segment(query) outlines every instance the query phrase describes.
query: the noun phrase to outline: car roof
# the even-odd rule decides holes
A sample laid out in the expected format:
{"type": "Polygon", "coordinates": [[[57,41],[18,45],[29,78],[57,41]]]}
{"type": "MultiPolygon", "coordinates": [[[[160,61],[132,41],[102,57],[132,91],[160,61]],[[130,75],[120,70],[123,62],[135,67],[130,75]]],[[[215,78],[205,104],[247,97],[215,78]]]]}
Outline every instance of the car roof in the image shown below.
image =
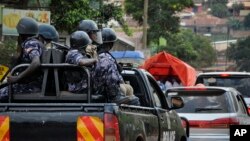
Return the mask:
{"type": "Polygon", "coordinates": [[[224,74],[237,75],[250,75],[250,72],[202,72],[204,73],[199,73],[198,76],[205,75],[220,75],[224,74]]]}
{"type": "Polygon", "coordinates": [[[211,86],[197,87],[193,86],[189,86],[187,87],[173,87],[168,89],[167,92],[171,92],[186,91],[190,91],[188,92],[195,91],[237,91],[235,88],[229,87],[211,86]]]}

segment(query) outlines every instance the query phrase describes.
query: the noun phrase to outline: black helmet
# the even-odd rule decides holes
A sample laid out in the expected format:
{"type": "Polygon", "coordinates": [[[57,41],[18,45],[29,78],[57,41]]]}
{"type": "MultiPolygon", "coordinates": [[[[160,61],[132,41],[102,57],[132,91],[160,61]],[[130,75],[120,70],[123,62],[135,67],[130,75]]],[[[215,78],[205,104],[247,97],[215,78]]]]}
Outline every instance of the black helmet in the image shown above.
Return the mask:
{"type": "Polygon", "coordinates": [[[103,28],[102,33],[102,37],[103,43],[115,42],[117,39],[117,37],[115,31],[111,28],[103,28]]]}
{"type": "Polygon", "coordinates": [[[59,35],[57,31],[53,25],[46,24],[42,24],[40,25],[39,26],[39,32],[38,34],[42,36],[45,40],[50,40],[56,42],[59,40],[59,35]]]}
{"type": "Polygon", "coordinates": [[[88,33],[91,32],[95,32],[99,31],[97,24],[92,20],[81,20],[78,26],[78,30],[84,31],[88,33]]]}
{"type": "Polygon", "coordinates": [[[97,44],[101,44],[103,43],[102,41],[100,28],[99,30],[98,27],[96,23],[92,20],[84,20],[80,21],[80,22],[78,26],[78,30],[84,31],[87,32],[93,42],[97,44]],[[96,36],[94,38],[90,36],[92,35],[89,34],[96,34],[96,36]]]}
{"type": "Polygon", "coordinates": [[[70,37],[70,44],[71,48],[80,49],[84,48],[88,45],[91,44],[91,40],[86,32],[82,31],[76,31],[72,33],[70,37]]]}
{"type": "Polygon", "coordinates": [[[24,17],[20,19],[16,27],[18,33],[21,34],[25,34],[36,35],[38,32],[38,26],[37,22],[33,19],[28,17],[24,17]]]}

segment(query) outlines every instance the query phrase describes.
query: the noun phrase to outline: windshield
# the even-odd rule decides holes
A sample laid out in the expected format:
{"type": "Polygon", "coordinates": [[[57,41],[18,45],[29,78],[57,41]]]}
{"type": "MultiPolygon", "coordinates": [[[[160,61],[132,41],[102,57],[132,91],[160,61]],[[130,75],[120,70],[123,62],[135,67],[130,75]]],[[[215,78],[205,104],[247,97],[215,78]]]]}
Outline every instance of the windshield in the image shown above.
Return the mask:
{"type": "Polygon", "coordinates": [[[245,97],[250,97],[250,78],[245,78],[247,77],[242,78],[238,77],[226,77],[218,78],[214,77],[212,82],[210,81],[212,77],[210,78],[203,78],[203,84],[207,86],[217,86],[228,87],[232,87],[236,89],[245,97]]]}
{"type": "Polygon", "coordinates": [[[181,96],[184,100],[184,107],[176,110],[177,112],[182,113],[229,113],[230,111],[230,109],[228,105],[228,99],[225,94],[221,94],[219,95],[215,95],[211,96],[207,95],[181,95],[181,96]]]}

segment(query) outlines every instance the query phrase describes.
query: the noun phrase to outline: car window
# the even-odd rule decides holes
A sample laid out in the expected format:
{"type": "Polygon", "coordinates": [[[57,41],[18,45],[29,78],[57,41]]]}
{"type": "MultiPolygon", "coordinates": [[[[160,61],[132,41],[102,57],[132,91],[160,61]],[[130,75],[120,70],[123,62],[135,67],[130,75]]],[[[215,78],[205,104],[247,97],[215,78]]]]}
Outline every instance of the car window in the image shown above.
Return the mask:
{"type": "Polygon", "coordinates": [[[222,94],[218,95],[214,95],[210,96],[206,95],[181,95],[182,98],[183,96],[184,102],[184,107],[180,109],[178,109],[175,111],[182,113],[226,113],[230,112],[230,110],[228,106],[228,99],[226,95],[225,94],[222,94]]]}
{"type": "Polygon", "coordinates": [[[207,77],[201,78],[201,77],[197,79],[197,83],[199,81],[201,83],[202,83],[207,86],[217,86],[228,87],[232,87],[236,89],[245,97],[249,97],[250,95],[249,90],[250,92],[250,78],[245,76],[243,77],[207,77]],[[214,80],[212,84],[210,80],[213,78],[214,80]]]}
{"type": "Polygon", "coordinates": [[[239,112],[243,114],[247,114],[247,111],[245,106],[243,102],[243,100],[238,94],[237,98],[239,105],[239,110],[240,108],[239,112]]]}
{"type": "Polygon", "coordinates": [[[237,101],[236,97],[232,97],[233,101],[233,105],[236,105],[234,107],[236,112],[237,110],[238,112],[239,108],[237,102],[237,101]]]}
{"type": "Polygon", "coordinates": [[[155,105],[160,108],[164,107],[163,106],[162,101],[160,97],[161,94],[159,94],[160,90],[160,89],[157,83],[154,81],[149,77],[147,78],[149,78],[150,86],[150,90],[153,95],[153,98],[155,102],[155,105]],[[158,86],[158,90],[157,87],[156,86],[158,86]]]}

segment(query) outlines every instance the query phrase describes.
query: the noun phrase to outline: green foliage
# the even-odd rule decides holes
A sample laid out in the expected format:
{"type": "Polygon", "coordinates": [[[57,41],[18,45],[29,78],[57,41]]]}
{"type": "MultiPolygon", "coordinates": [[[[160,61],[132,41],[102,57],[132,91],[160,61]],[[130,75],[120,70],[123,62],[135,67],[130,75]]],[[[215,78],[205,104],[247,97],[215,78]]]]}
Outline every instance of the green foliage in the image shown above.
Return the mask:
{"type": "Polygon", "coordinates": [[[56,29],[57,29],[61,31],[66,31],[70,33],[75,30],[80,20],[85,19],[92,19],[96,20],[96,16],[97,18],[100,14],[100,12],[96,9],[94,9],[89,6],[90,4],[89,0],[76,0],[72,1],[58,0],[53,0],[51,3],[51,12],[52,24],[55,25],[56,29]]]}
{"type": "Polygon", "coordinates": [[[250,71],[250,53],[250,36],[249,36],[245,39],[238,40],[235,44],[230,44],[230,46],[227,51],[228,58],[235,61],[238,69],[240,70],[238,71],[250,71]]]}
{"type": "Polygon", "coordinates": [[[229,27],[235,30],[239,30],[241,28],[242,24],[238,19],[233,18],[229,18],[228,21],[228,23],[229,27]]]}
{"type": "Polygon", "coordinates": [[[243,23],[246,28],[249,28],[250,26],[250,14],[248,14],[244,19],[243,23]]]}
{"type": "Polygon", "coordinates": [[[75,31],[78,25],[79,21],[83,20],[84,19],[91,19],[95,21],[99,24],[105,24],[112,18],[118,21],[121,25],[126,33],[130,36],[131,32],[128,27],[126,23],[123,19],[124,12],[121,6],[116,6],[113,4],[104,4],[103,5],[102,0],[75,0],[71,1],[59,0],[52,0],[51,7],[51,12],[52,24],[55,25],[56,29],[62,31],[66,31],[69,33],[75,31]]]}
{"type": "MultiPolygon", "coordinates": [[[[158,43],[158,42],[161,37],[166,38],[171,34],[179,31],[179,19],[176,15],[176,12],[182,11],[185,7],[189,7],[193,6],[193,1],[191,0],[184,0],[186,1],[180,0],[157,0],[151,1],[149,0],[148,17],[148,23],[149,27],[148,34],[148,40],[149,44],[151,42],[158,43]]],[[[142,0],[126,0],[125,3],[125,9],[126,13],[131,14],[133,18],[141,24],[143,23],[143,15],[144,1],[142,0]]]]}
{"type": "Polygon", "coordinates": [[[15,54],[16,50],[16,45],[17,41],[16,43],[17,40],[14,38],[8,38],[8,36],[6,36],[6,38],[2,44],[0,44],[0,64],[4,64],[5,65],[10,66],[11,61],[10,61],[12,56],[15,54]]]}
{"type": "Polygon", "coordinates": [[[103,19],[103,23],[106,23],[112,18],[118,21],[120,25],[121,25],[123,30],[126,34],[130,36],[131,34],[132,36],[132,32],[129,28],[127,24],[124,20],[123,18],[124,14],[124,12],[121,6],[115,6],[115,5],[111,3],[112,4],[103,5],[101,12],[102,17],[103,19]]]}
{"type": "Polygon", "coordinates": [[[211,7],[211,14],[217,17],[222,18],[228,17],[230,14],[226,5],[221,3],[218,3],[214,5],[211,7]]]}
{"type": "Polygon", "coordinates": [[[236,3],[232,4],[232,9],[233,15],[239,15],[240,11],[240,10],[244,9],[244,4],[242,3],[236,3]]]}
{"type": "Polygon", "coordinates": [[[216,57],[216,53],[210,43],[210,40],[203,36],[194,34],[191,30],[180,30],[182,31],[176,34],[173,34],[167,38],[167,42],[165,46],[161,46],[155,50],[159,51],[158,52],[163,50],[172,54],[183,60],[188,63],[197,68],[207,67],[212,65],[214,62],[216,57]]]}
{"type": "Polygon", "coordinates": [[[115,19],[120,20],[123,18],[123,11],[121,7],[122,6],[116,6],[113,4],[109,4],[107,5],[103,5],[103,10],[101,11],[102,15],[102,16],[104,19],[104,23],[107,23],[111,18],[111,17],[115,19]]]}

